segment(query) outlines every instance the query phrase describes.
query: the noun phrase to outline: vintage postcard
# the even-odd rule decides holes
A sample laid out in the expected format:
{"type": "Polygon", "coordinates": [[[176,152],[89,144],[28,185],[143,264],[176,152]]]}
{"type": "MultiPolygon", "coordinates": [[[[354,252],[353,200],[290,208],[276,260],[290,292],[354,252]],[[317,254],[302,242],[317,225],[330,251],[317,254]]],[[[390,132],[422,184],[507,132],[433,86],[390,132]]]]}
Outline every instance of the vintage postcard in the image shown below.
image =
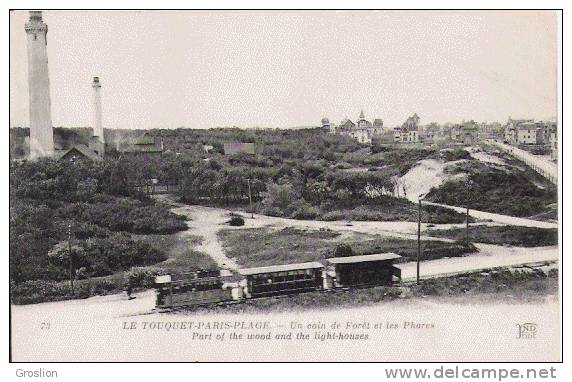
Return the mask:
{"type": "MultiPolygon", "coordinates": [[[[561,331],[559,197],[561,145],[561,11],[555,10],[186,10],[10,10],[9,232],[10,362],[252,362],[256,361],[497,362],[561,362],[561,331]]],[[[46,368],[35,377],[53,377],[46,368]]]]}

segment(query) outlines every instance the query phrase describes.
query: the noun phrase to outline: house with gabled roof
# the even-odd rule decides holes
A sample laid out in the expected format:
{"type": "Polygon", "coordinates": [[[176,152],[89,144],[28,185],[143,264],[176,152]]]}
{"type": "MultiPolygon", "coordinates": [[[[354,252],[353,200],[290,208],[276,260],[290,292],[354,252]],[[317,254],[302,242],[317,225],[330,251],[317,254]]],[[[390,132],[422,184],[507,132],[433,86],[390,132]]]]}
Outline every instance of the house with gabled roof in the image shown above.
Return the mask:
{"type": "Polygon", "coordinates": [[[56,155],[58,155],[58,160],[63,160],[70,161],[74,162],[80,159],[87,159],[93,161],[100,161],[104,159],[93,150],[87,146],[83,144],[77,144],[66,150],[62,150],[56,151],[56,155]]]}
{"type": "MultiPolygon", "coordinates": [[[[335,134],[350,136],[358,141],[358,142],[366,144],[371,144],[374,137],[383,135],[383,120],[379,118],[374,119],[373,123],[366,119],[362,109],[355,124],[348,118],[344,118],[339,125],[335,126],[332,124],[329,131],[335,134]]],[[[322,126],[324,126],[324,121],[330,122],[326,117],[322,121],[322,126]]]]}

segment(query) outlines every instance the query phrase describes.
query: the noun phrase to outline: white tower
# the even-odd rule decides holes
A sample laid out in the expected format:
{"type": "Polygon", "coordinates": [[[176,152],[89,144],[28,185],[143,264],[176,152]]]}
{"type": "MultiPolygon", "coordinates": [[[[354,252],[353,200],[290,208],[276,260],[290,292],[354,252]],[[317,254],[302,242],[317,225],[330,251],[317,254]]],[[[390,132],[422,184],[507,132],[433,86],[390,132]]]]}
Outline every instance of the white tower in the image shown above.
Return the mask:
{"type": "Polygon", "coordinates": [[[103,144],[104,142],[103,128],[102,121],[101,93],[101,85],[99,77],[93,77],[92,88],[93,86],[93,96],[94,94],[93,103],[93,136],[98,138],[103,144]]]}
{"type": "Polygon", "coordinates": [[[25,25],[25,30],[27,35],[28,68],[29,90],[30,141],[30,154],[31,158],[35,158],[53,155],[54,149],[53,130],[51,116],[51,103],[50,99],[48,65],[47,48],[47,36],[48,26],[42,21],[42,11],[30,11],[30,16],[29,20],[25,25]]]}

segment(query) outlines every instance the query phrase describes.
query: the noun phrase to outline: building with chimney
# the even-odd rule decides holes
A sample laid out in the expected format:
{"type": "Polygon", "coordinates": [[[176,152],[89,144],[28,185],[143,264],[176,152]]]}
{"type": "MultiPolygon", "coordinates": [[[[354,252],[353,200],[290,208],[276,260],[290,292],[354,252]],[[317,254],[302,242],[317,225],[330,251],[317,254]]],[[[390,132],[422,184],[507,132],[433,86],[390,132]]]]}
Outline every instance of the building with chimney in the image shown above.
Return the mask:
{"type": "Polygon", "coordinates": [[[408,117],[401,127],[394,128],[394,142],[399,143],[416,143],[420,141],[419,136],[419,126],[420,118],[415,112],[412,116],[408,117]]]}
{"type": "Polygon", "coordinates": [[[90,132],[80,137],[78,129],[75,129],[74,134],[68,134],[69,137],[61,137],[61,134],[56,134],[55,157],[61,160],[68,160],[75,161],[81,158],[92,160],[101,160],[105,154],[105,141],[102,120],[101,95],[100,93],[101,85],[99,77],[93,77],[92,85],[93,91],[93,127],[87,130],[90,132]],[[73,137],[78,139],[70,139],[73,137]]]}
{"type": "Polygon", "coordinates": [[[25,29],[27,36],[29,100],[30,138],[29,137],[30,151],[30,157],[33,159],[41,157],[52,156],[54,153],[54,143],[52,122],[47,50],[47,36],[48,28],[47,24],[43,22],[41,11],[30,11],[29,16],[29,20],[25,25],[25,29]]]}

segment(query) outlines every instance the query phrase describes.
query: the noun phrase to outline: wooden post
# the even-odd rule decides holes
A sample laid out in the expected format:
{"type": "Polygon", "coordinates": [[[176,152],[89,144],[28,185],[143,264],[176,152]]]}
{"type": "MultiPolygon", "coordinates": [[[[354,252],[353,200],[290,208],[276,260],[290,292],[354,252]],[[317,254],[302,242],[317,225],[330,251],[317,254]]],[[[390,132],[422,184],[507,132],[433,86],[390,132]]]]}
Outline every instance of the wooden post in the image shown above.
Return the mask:
{"type": "Polygon", "coordinates": [[[419,199],[418,210],[418,243],[417,254],[416,275],[416,281],[418,285],[420,281],[420,267],[421,247],[421,241],[420,237],[421,233],[420,234],[421,226],[421,199],[419,199]]]}
{"type": "Polygon", "coordinates": [[[251,214],[251,218],[254,219],[252,205],[252,197],[251,192],[250,179],[247,179],[249,195],[249,202],[251,214]]]}

